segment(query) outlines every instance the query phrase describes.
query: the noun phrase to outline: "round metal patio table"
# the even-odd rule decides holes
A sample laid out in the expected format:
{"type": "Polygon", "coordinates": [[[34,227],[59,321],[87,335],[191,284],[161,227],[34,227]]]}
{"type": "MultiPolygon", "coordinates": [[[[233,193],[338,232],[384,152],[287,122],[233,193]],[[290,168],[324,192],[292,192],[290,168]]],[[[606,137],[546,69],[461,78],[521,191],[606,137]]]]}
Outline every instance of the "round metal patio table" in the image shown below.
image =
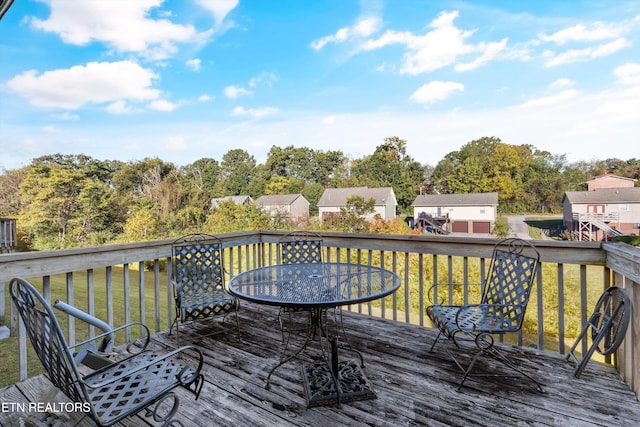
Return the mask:
{"type": "MultiPolygon", "coordinates": [[[[322,311],[326,309],[362,303],[382,298],[391,294],[399,288],[401,283],[400,277],[396,273],[379,267],[360,264],[338,263],[311,263],[305,264],[275,265],[257,268],[236,275],[229,281],[229,292],[238,298],[255,303],[306,310],[310,313],[311,325],[304,344],[299,350],[280,361],[268,374],[266,388],[269,388],[271,375],[280,366],[298,356],[319,329],[322,350],[322,336],[331,343],[331,358],[326,358],[329,362],[329,369],[335,384],[338,384],[337,336],[329,337],[326,333],[323,321],[322,311]]],[[[336,386],[337,402],[340,403],[340,388],[336,386]]]]}

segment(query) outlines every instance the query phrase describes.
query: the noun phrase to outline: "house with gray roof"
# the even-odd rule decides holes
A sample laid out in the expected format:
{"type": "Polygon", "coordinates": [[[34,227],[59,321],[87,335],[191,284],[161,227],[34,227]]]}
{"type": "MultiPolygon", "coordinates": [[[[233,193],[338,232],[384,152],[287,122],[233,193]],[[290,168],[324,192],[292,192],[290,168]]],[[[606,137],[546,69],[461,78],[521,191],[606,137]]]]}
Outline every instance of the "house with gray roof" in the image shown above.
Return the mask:
{"type": "Polygon", "coordinates": [[[240,195],[236,196],[229,196],[217,198],[213,198],[211,201],[211,209],[218,209],[220,201],[229,200],[233,201],[237,205],[245,205],[253,203],[253,199],[248,195],[240,195]]]}
{"type": "Polygon", "coordinates": [[[612,236],[623,234],[640,234],[640,187],[620,187],[618,188],[597,188],[591,191],[574,191],[566,192],[563,199],[563,223],[566,231],[578,233],[581,240],[607,240],[612,236]]]}
{"type": "Polygon", "coordinates": [[[324,191],[317,204],[319,211],[319,219],[326,220],[341,214],[341,209],[346,207],[348,199],[354,196],[362,197],[366,201],[374,198],[374,212],[365,219],[372,219],[378,214],[382,220],[392,219],[396,217],[397,202],[393,188],[389,187],[370,188],[368,187],[350,187],[346,188],[329,188],[324,191]]]}
{"type": "Polygon", "coordinates": [[[446,194],[429,194],[417,196],[412,205],[414,210],[414,224],[419,225],[429,224],[429,226],[436,229],[438,224],[443,232],[477,233],[482,234],[491,233],[497,216],[498,194],[493,192],[490,193],[446,194]]]}
{"type": "Polygon", "coordinates": [[[309,208],[310,204],[306,198],[300,194],[285,194],[283,195],[263,195],[258,198],[255,203],[267,211],[273,216],[279,215],[292,220],[309,218],[309,208]]]}

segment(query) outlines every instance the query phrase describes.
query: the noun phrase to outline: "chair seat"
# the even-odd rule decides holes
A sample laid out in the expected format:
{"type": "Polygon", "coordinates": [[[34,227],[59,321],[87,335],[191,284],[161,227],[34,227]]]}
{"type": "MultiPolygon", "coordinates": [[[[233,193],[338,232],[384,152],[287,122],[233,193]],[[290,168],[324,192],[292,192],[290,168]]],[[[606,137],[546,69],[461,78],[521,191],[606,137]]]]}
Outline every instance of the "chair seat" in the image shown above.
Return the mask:
{"type": "Polygon", "coordinates": [[[180,309],[181,313],[181,320],[184,321],[213,316],[229,312],[235,309],[237,305],[237,300],[224,290],[213,290],[206,293],[195,293],[182,296],[180,309]]]}
{"type": "Polygon", "coordinates": [[[183,308],[195,308],[203,306],[226,305],[231,303],[231,308],[235,305],[236,299],[226,291],[222,290],[209,290],[211,291],[188,294],[183,294],[181,300],[181,304],[183,308]]]}
{"type": "Polygon", "coordinates": [[[476,333],[504,333],[517,330],[517,325],[514,325],[512,318],[506,317],[504,310],[499,310],[500,306],[486,305],[471,305],[462,307],[458,306],[437,306],[429,307],[428,314],[435,325],[445,336],[450,337],[454,336],[457,332],[476,333]]]}
{"type": "Polygon", "coordinates": [[[89,398],[95,408],[96,414],[103,424],[108,424],[142,408],[146,407],[177,386],[181,384],[181,379],[189,378],[197,373],[174,358],[162,359],[159,355],[149,351],[145,351],[106,367],[83,378],[89,398]],[[133,370],[134,375],[126,375],[133,370]],[[148,363],[149,366],[139,369],[148,363]]]}

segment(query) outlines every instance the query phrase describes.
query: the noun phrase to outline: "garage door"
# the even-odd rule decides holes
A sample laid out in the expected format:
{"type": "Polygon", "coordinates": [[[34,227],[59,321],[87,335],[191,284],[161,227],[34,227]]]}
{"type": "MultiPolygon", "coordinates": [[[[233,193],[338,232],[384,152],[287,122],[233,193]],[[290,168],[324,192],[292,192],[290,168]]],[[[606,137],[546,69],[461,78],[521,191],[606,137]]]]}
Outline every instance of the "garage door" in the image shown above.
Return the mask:
{"type": "Polygon", "coordinates": [[[452,225],[452,230],[453,232],[457,232],[468,233],[468,222],[464,221],[460,221],[458,222],[453,222],[452,225]]]}
{"type": "Polygon", "coordinates": [[[491,227],[490,222],[486,221],[480,221],[478,222],[474,222],[473,225],[473,233],[490,233],[491,231],[491,227]]]}

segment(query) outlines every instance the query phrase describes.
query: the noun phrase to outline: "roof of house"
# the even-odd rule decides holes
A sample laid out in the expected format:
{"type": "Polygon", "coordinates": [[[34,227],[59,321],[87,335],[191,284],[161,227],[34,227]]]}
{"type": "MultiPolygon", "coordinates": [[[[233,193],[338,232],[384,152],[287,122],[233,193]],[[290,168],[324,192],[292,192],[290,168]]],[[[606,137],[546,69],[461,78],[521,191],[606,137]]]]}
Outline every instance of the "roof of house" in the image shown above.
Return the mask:
{"type": "Polygon", "coordinates": [[[598,175],[593,179],[586,182],[592,182],[600,179],[607,178],[613,178],[622,180],[626,180],[635,182],[637,180],[636,179],[619,176],[611,173],[607,173],[607,174],[598,175]]]}
{"type": "Polygon", "coordinates": [[[640,203],[640,187],[630,187],[628,188],[601,188],[591,191],[575,191],[565,192],[564,200],[566,199],[573,204],[598,203],[640,203]]]}
{"type": "Polygon", "coordinates": [[[330,188],[326,189],[317,204],[318,207],[333,206],[345,206],[347,203],[347,199],[354,196],[360,196],[366,201],[374,198],[376,206],[381,205],[386,205],[390,197],[395,198],[392,187],[381,187],[377,188],[359,187],[350,187],[348,188],[330,188]]]}
{"type": "Polygon", "coordinates": [[[498,193],[494,192],[489,193],[478,193],[456,194],[430,194],[417,196],[412,205],[413,206],[475,206],[498,205],[498,193]]]}
{"type": "Polygon", "coordinates": [[[240,205],[252,201],[252,198],[248,195],[240,195],[238,196],[229,196],[217,198],[213,198],[211,201],[211,208],[215,209],[219,207],[219,202],[226,200],[230,200],[234,202],[235,204],[240,205]]]}
{"type": "Polygon", "coordinates": [[[286,194],[282,195],[265,195],[261,196],[256,200],[256,204],[263,206],[267,206],[280,205],[280,206],[293,204],[296,200],[300,198],[305,198],[300,194],[286,194]]]}

